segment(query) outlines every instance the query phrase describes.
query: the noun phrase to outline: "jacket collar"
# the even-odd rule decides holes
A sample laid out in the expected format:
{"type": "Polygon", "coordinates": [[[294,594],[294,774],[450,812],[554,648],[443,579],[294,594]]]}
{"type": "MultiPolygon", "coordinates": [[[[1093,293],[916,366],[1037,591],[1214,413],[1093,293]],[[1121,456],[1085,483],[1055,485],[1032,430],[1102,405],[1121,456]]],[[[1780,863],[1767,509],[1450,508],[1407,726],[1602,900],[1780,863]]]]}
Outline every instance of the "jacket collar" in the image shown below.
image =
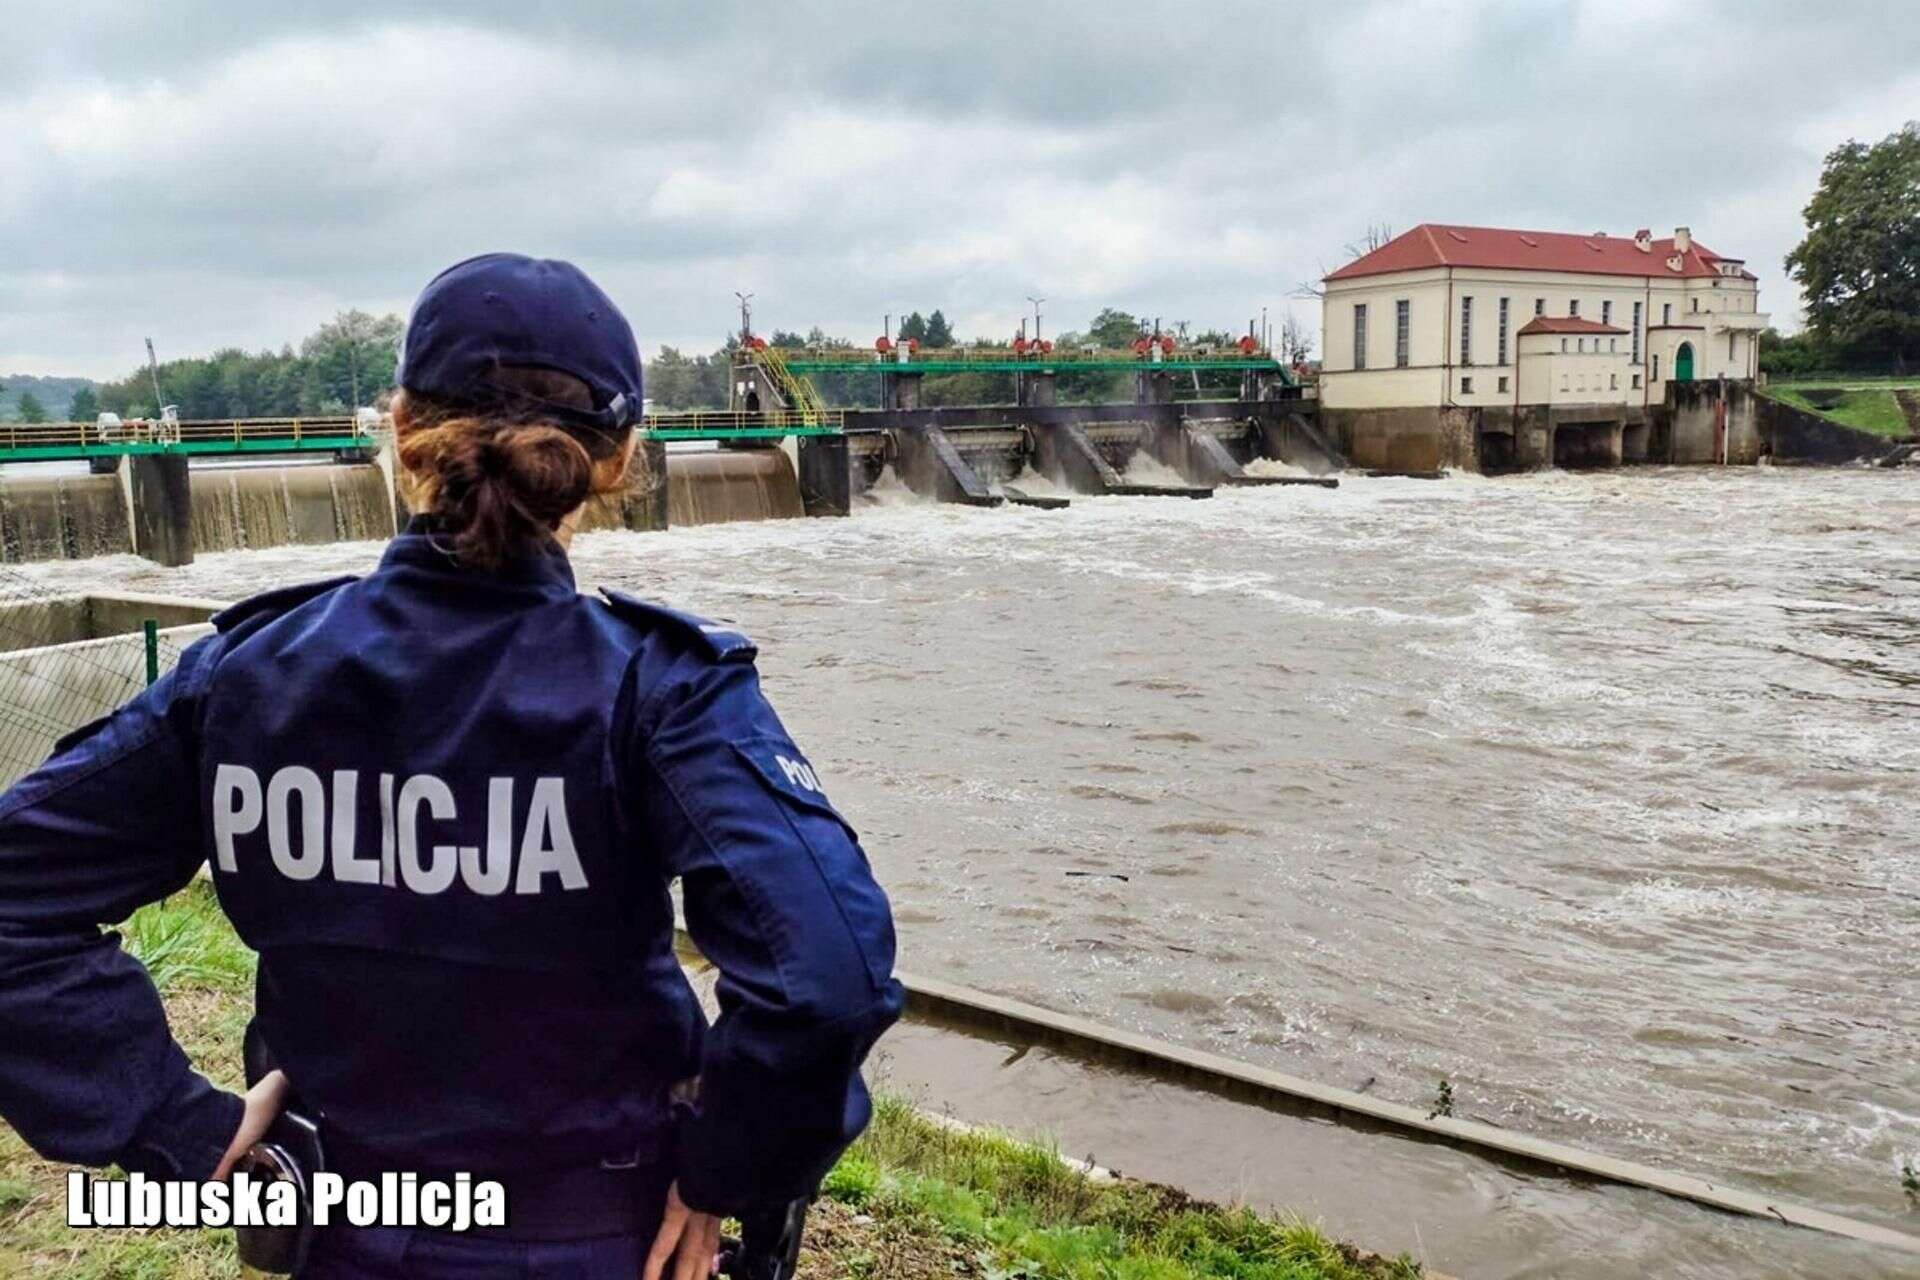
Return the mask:
{"type": "Polygon", "coordinates": [[[454,557],[450,539],[444,536],[432,518],[415,514],[402,532],[391,540],[381,560],[380,572],[405,567],[465,581],[474,585],[503,585],[536,589],[543,594],[570,595],[578,593],[569,558],[557,545],[516,558],[491,571],[462,567],[454,557]]]}

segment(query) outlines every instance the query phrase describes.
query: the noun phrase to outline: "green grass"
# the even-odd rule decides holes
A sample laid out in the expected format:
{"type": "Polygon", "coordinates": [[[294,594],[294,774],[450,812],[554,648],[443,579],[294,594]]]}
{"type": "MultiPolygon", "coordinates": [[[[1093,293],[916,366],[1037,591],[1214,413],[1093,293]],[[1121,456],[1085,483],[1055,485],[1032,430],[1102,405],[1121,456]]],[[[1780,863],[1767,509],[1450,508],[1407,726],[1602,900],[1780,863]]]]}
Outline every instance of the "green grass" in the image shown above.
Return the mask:
{"type": "Polygon", "coordinates": [[[121,929],[124,948],[142,960],[162,995],[178,987],[223,991],[246,991],[252,982],[256,959],[228,924],[208,883],[198,880],[180,893],[138,911],[121,929]]]}
{"type": "Polygon", "coordinates": [[[1193,1280],[1216,1276],[1234,1280],[1387,1280],[1420,1275],[1409,1259],[1386,1260],[1363,1254],[1302,1221],[1200,1202],[1175,1189],[1128,1179],[1091,1178],[1061,1159],[1055,1150],[1014,1136],[939,1125],[896,1096],[878,1096],[873,1124],[827,1179],[823,1194],[874,1216],[919,1215],[952,1239],[973,1247],[987,1274],[1063,1280],[1193,1280]]]}
{"type": "Polygon", "coordinates": [[[1866,375],[1828,374],[1824,375],[1785,377],[1771,379],[1769,385],[1773,388],[1829,388],[1833,387],[1894,388],[1920,389],[1920,374],[1900,376],[1890,375],[1866,375]]]}
{"type": "MultiPolygon", "coordinates": [[[[1129,1180],[1090,1178],[1060,1159],[1053,1148],[1001,1133],[959,1129],[930,1120],[899,1097],[881,1095],[869,1130],[829,1175],[814,1215],[802,1276],[807,1280],[851,1277],[878,1280],[1200,1280],[1405,1280],[1420,1274],[1413,1262],[1367,1256],[1300,1221],[1199,1202],[1171,1188],[1129,1180]]],[[[11,1130],[0,1124],[0,1277],[48,1274],[87,1280],[228,1280],[239,1275],[228,1232],[73,1230],[64,1226],[64,1168],[39,1160],[11,1130]]],[[[145,960],[163,994],[174,1031],[200,1070],[225,1087],[240,1087],[240,1042],[250,1011],[254,957],[234,935],[206,882],[197,882],[165,902],[145,908],[121,929],[126,946],[145,960]]]]}
{"type": "MultiPolygon", "coordinates": [[[[65,1168],[39,1159],[6,1125],[0,1123],[0,1276],[55,1275],[74,1280],[228,1280],[239,1275],[229,1232],[74,1230],[64,1224],[65,1168]]],[[[120,930],[124,946],[145,960],[165,1000],[174,1032],[200,1071],[227,1088],[241,1087],[240,1041],[250,1014],[254,958],[222,916],[209,884],[197,881],[171,898],[138,911],[120,930]]]]}
{"type": "Polygon", "coordinates": [[[1795,407],[1857,430],[1894,438],[1907,436],[1913,431],[1894,396],[1892,387],[1920,385],[1914,382],[1892,382],[1883,380],[1875,386],[1850,385],[1843,389],[1832,384],[1771,384],[1765,393],[1795,407]],[[1837,393],[1837,402],[1824,407],[1808,397],[1807,391],[1837,393]]]}

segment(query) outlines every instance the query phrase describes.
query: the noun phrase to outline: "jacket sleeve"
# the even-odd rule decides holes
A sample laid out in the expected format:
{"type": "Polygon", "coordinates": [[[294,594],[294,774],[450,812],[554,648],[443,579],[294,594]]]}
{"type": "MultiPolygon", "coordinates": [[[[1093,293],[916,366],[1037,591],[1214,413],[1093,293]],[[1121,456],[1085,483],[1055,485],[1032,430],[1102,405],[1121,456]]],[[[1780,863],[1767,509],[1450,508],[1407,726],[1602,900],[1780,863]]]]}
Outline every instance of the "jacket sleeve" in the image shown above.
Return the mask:
{"type": "Polygon", "coordinates": [[[187,1057],[171,1035],[160,999],[143,965],[120,948],[118,934],[101,928],[186,885],[202,859],[191,687],[216,638],[209,637],[182,656],[181,665],[113,714],[62,739],[47,762],[0,796],[0,1045],[0,1113],[37,1152],[52,1160],[97,1166],[113,1163],[157,1177],[201,1179],[209,1176],[238,1128],[243,1104],[191,1070],[187,1057]]]}
{"type": "Polygon", "coordinates": [[[853,832],[827,799],[819,778],[765,701],[750,661],[700,662],[691,677],[668,682],[641,713],[638,769],[643,818],[662,853],[667,874],[680,876],[689,932],[718,971],[720,1016],[704,1040],[699,1101],[681,1127],[679,1185],[686,1203],[705,1212],[733,1212],[807,1196],[870,1118],[871,1102],[858,1072],[869,1049],[902,1010],[903,989],[893,978],[894,934],[890,909],[853,832]]]}

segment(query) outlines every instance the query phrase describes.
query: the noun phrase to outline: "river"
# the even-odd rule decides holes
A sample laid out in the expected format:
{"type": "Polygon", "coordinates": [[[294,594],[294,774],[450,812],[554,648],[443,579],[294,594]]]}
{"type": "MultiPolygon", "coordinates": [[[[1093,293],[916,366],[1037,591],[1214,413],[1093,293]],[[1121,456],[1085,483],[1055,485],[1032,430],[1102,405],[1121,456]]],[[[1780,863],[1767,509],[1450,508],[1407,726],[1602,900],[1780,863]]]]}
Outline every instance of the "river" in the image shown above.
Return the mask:
{"type": "MultiPolygon", "coordinates": [[[[941,507],[884,496],[850,518],[583,537],[574,556],[582,583],[615,585],[737,623],[760,641],[766,684],[892,891],[909,967],[1321,1080],[1425,1105],[1447,1079],[1459,1114],[1913,1229],[1896,1164],[1920,1149],[1920,731],[1920,477],[1887,471],[1664,469],[1444,481],[1346,478],[1339,489],[1225,489],[1212,499],[1077,499],[1067,512],[941,507]]],[[[378,547],[359,545],[209,556],[180,571],[125,558],[29,568],[41,579],[220,596],[369,565],[378,547]]]]}

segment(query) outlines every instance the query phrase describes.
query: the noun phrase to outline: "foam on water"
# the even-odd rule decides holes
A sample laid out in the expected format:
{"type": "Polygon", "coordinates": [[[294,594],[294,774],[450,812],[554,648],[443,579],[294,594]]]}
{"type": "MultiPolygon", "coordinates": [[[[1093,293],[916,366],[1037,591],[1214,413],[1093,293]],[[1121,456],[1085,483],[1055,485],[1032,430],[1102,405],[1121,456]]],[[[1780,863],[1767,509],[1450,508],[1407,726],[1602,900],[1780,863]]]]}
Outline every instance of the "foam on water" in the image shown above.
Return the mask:
{"type": "MultiPolygon", "coordinates": [[[[1343,476],[1340,488],[1223,488],[1209,501],[1079,497],[1063,512],[921,504],[890,476],[853,518],[582,536],[573,557],[582,586],[615,585],[737,623],[761,640],[763,677],[838,803],[855,821],[900,913],[904,964],[1198,1046],[1423,1105],[1440,1075],[1499,1123],[1786,1194],[1849,1214],[1908,1223],[1889,1159],[1920,1147],[1920,1064],[1913,1052],[1914,957],[1920,954],[1920,578],[1920,476],[1890,472],[1702,469],[1437,481],[1343,476]]],[[[24,568],[44,579],[220,597],[371,566],[380,547],[367,543],[203,557],[178,571],[123,557],[24,568]]]]}
{"type": "Polygon", "coordinates": [[[856,495],[854,501],[859,510],[889,509],[924,505],[931,501],[912,491],[900,478],[891,464],[886,464],[871,486],[856,495]]]}
{"type": "Polygon", "coordinates": [[[1175,469],[1162,462],[1142,447],[1130,457],[1123,477],[1128,483],[1177,487],[1187,487],[1192,484],[1175,469]]]}
{"type": "Polygon", "coordinates": [[[1242,465],[1242,470],[1249,476],[1268,478],[1273,477],[1286,478],[1309,477],[1315,474],[1306,468],[1277,459],[1269,458],[1256,458],[1242,465]]]}
{"type": "Polygon", "coordinates": [[[1064,497],[1070,499],[1077,496],[1073,490],[1057,483],[1049,476],[1030,467],[1026,467],[1016,476],[1001,484],[992,486],[994,492],[1002,492],[1005,487],[1017,488],[1027,495],[1037,497],[1064,497]]]}

